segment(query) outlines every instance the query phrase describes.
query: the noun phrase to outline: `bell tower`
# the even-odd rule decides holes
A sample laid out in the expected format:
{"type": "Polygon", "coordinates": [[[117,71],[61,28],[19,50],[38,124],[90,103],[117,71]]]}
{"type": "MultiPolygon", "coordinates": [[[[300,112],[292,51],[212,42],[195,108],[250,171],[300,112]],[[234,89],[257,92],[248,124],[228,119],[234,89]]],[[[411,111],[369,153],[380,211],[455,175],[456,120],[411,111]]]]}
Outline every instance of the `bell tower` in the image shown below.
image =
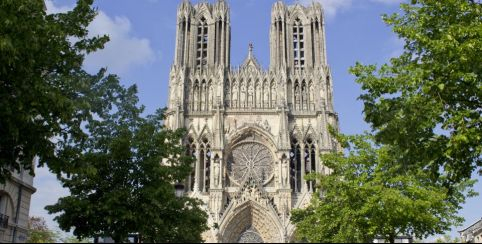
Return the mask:
{"type": "Polygon", "coordinates": [[[324,22],[320,3],[313,2],[310,6],[306,7],[299,4],[291,6],[286,6],[281,0],[273,4],[271,20],[270,41],[271,58],[270,58],[271,70],[281,69],[296,70],[316,69],[327,65],[324,28],[324,22]]]}
{"type": "Polygon", "coordinates": [[[229,9],[224,0],[219,0],[213,4],[205,2],[194,5],[188,0],[184,0],[180,5],[178,9],[176,44],[175,65],[203,71],[210,69],[221,67],[229,67],[230,53],[230,30],[229,9]]]}

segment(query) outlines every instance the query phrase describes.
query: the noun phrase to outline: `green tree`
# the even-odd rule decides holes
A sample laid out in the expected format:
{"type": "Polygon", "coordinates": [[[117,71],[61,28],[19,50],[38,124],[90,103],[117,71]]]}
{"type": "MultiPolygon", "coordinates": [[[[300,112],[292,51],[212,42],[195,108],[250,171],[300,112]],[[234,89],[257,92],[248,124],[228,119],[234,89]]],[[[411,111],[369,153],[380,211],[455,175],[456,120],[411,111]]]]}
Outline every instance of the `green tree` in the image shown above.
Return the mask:
{"type": "Polygon", "coordinates": [[[457,216],[457,212],[460,208],[460,204],[464,202],[466,194],[470,196],[474,194],[471,189],[473,182],[469,181],[456,185],[457,190],[449,196],[447,188],[432,182],[423,168],[409,170],[399,161],[401,154],[397,154],[390,146],[381,146],[374,144],[371,136],[346,136],[338,135],[338,141],[348,151],[324,155],[322,161],[333,171],[328,175],[312,175],[308,178],[318,182],[317,191],[322,193],[321,197],[314,196],[310,205],[307,209],[293,210],[291,219],[297,226],[297,238],[311,242],[372,242],[375,237],[384,239],[393,243],[396,237],[402,235],[409,235],[421,239],[431,235],[444,233],[450,229],[452,225],[460,224],[463,219],[457,216]]]}
{"type": "Polygon", "coordinates": [[[461,243],[461,241],[459,237],[456,237],[452,239],[452,238],[449,234],[445,234],[441,237],[438,238],[433,242],[438,243],[461,243]]]}
{"type": "Polygon", "coordinates": [[[29,233],[27,241],[29,243],[56,243],[59,237],[58,233],[49,229],[44,219],[45,218],[33,216],[29,218],[28,225],[28,233],[29,233]]]}
{"type": "Polygon", "coordinates": [[[395,14],[383,17],[385,21],[401,39],[405,41],[404,52],[400,57],[391,59],[390,63],[378,68],[374,65],[365,66],[358,63],[351,70],[364,90],[360,98],[364,103],[365,120],[370,123],[376,135],[377,142],[392,145],[402,154],[401,162],[415,168],[425,168],[433,173],[429,176],[434,180],[439,180],[441,175],[447,175],[443,178],[446,187],[469,178],[476,169],[482,169],[482,54],[482,5],[480,1],[468,0],[411,0],[409,4],[401,4],[404,14],[395,14]]]}
{"type": "Polygon", "coordinates": [[[63,150],[55,141],[55,137],[81,137],[81,123],[90,116],[90,105],[96,98],[91,87],[84,87],[89,84],[72,79],[72,75],[81,71],[84,55],[103,47],[108,38],[104,36],[89,38],[86,28],[96,15],[95,10],[91,7],[93,0],[78,0],[75,9],[66,13],[46,14],[44,0],[1,0],[0,5],[0,157],[0,181],[3,182],[11,173],[11,169],[21,170],[22,167],[31,171],[34,157],[38,155],[41,166],[45,163],[58,173],[64,165],[56,159],[58,152],[63,150]]]}
{"type": "Polygon", "coordinates": [[[69,235],[62,238],[61,237],[61,242],[66,243],[91,243],[95,240],[93,240],[86,238],[79,240],[77,237],[69,235]]]}
{"type": "Polygon", "coordinates": [[[165,129],[162,124],[163,115],[161,111],[146,118],[142,116],[143,108],[137,105],[138,100],[135,86],[125,89],[118,85],[117,77],[111,75],[106,77],[99,75],[87,79],[100,79],[109,81],[99,83],[115,87],[103,104],[99,104],[98,113],[90,118],[84,129],[86,136],[81,140],[66,138],[63,142],[64,153],[58,156],[72,167],[59,177],[63,185],[70,190],[71,196],[61,198],[56,204],[46,207],[50,214],[60,213],[55,219],[62,230],[69,231],[73,228],[73,233],[77,238],[104,237],[111,237],[117,242],[125,241],[130,233],[139,233],[141,240],[148,242],[202,242],[201,234],[207,229],[207,214],[199,207],[200,201],[185,197],[176,198],[173,184],[184,180],[190,174],[193,158],[185,155],[185,150],[180,142],[185,133],[183,130],[173,131],[165,129]]]}

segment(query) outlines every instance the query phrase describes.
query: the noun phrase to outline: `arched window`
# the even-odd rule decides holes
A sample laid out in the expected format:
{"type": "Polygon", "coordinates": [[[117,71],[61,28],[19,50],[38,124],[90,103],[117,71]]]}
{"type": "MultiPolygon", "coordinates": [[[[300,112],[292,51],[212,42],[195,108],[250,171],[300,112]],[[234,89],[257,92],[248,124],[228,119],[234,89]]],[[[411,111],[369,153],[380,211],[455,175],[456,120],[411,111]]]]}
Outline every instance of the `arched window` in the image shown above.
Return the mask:
{"type": "Polygon", "coordinates": [[[299,18],[297,18],[294,23],[293,26],[293,37],[294,65],[294,69],[303,70],[305,66],[305,52],[304,45],[305,47],[304,36],[304,32],[303,25],[299,18]]]}
{"type": "Polygon", "coordinates": [[[4,229],[8,228],[9,218],[13,216],[10,216],[13,206],[11,206],[10,202],[10,198],[8,194],[4,192],[0,192],[0,228],[4,228],[4,229]]]}
{"type": "MultiPolygon", "coordinates": [[[[305,140],[304,145],[305,154],[304,152],[305,160],[305,164],[306,174],[316,172],[316,153],[314,141],[309,137],[305,140]]],[[[315,186],[315,182],[313,181],[309,181],[307,182],[309,191],[313,191],[315,186]]]]}
{"type": "Polygon", "coordinates": [[[303,181],[302,176],[302,171],[301,166],[302,162],[301,153],[301,147],[298,140],[296,139],[292,139],[291,145],[290,160],[290,182],[291,188],[295,192],[299,192],[301,191],[302,181],[303,181]]]}
{"type": "Polygon", "coordinates": [[[197,69],[201,69],[205,67],[207,64],[207,58],[208,36],[208,26],[205,18],[203,16],[200,21],[198,26],[197,37],[197,42],[196,46],[197,50],[196,55],[196,61],[197,69]]]}
{"type": "MultiPolygon", "coordinates": [[[[186,154],[195,158],[196,156],[196,144],[193,138],[192,137],[188,137],[187,141],[186,154]]],[[[191,174],[188,177],[186,186],[190,187],[187,189],[190,191],[194,191],[195,173],[195,163],[194,161],[191,174]]]]}
{"type": "Polygon", "coordinates": [[[200,176],[199,178],[200,182],[199,186],[202,192],[208,192],[210,184],[210,166],[211,162],[210,159],[212,155],[209,140],[205,137],[204,136],[200,144],[199,157],[200,162],[199,167],[200,176]]]}
{"type": "Polygon", "coordinates": [[[291,80],[292,79],[289,79],[287,85],[287,99],[288,107],[291,109],[293,109],[293,102],[294,98],[293,97],[294,93],[293,91],[294,87],[293,89],[293,84],[291,80]]]}

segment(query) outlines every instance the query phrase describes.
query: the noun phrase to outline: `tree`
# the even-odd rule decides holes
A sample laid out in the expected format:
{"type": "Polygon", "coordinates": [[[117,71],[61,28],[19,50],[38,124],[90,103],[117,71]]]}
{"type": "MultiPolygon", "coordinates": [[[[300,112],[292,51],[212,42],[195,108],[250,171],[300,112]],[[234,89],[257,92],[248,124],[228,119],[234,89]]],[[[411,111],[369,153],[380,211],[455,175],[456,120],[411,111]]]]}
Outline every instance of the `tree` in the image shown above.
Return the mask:
{"type": "Polygon", "coordinates": [[[90,115],[90,103],[95,103],[96,97],[92,95],[95,91],[85,83],[73,79],[71,75],[81,72],[84,55],[103,47],[108,40],[107,36],[89,38],[87,28],[97,12],[91,7],[93,0],[78,0],[75,8],[70,12],[46,15],[44,0],[2,0],[0,6],[0,135],[0,183],[11,175],[11,169],[19,170],[23,168],[32,171],[34,157],[38,156],[40,165],[46,164],[57,172],[64,166],[56,160],[57,152],[63,149],[55,143],[55,137],[82,137],[81,125],[90,115]]]}
{"type": "Polygon", "coordinates": [[[312,242],[372,242],[375,237],[384,239],[393,243],[397,236],[406,235],[422,238],[435,234],[441,234],[450,229],[452,225],[460,224],[463,218],[457,216],[457,211],[465,200],[465,196],[471,196],[475,193],[470,189],[474,181],[467,181],[456,185],[457,192],[452,192],[450,198],[448,189],[439,184],[434,184],[430,179],[427,172],[421,168],[417,170],[413,169],[408,170],[399,160],[401,155],[387,145],[381,146],[374,143],[370,135],[348,136],[338,135],[337,139],[347,151],[324,155],[322,160],[333,172],[328,175],[311,175],[309,179],[318,181],[317,189],[321,197],[314,194],[310,205],[307,209],[293,210],[291,219],[296,225],[298,238],[312,242]]]}
{"type": "Polygon", "coordinates": [[[49,229],[44,219],[45,218],[32,216],[31,218],[30,216],[28,223],[29,233],[27,241],[29,243],[56,243],[59,236],[59,234],[49,229]]]}
{"type": "Polygon", "coordinates": [[[350,69],[365,92],[359,97],[364,103],[365,120],[370,123],[376,135],[376,142],[391,145],[403,154],[401,162],[415,168],[425,168],[433,173],[429,176],[434,180],[440,180],[440,175],[447,175],[443,178],[446,187],[450,188],[453,183],[462,182],[470,177],[473,171],[482,167],[482,54],[482,5],[480,1],[468,0],[411,0],[410,4],[402,4],[403,15],[395,14],[384,17],[385,22],[393,27],[393,31],[405,41],[404,52],[400,57],[391,59],[390,64],[383,65],[379,69],[374,65],[365,66],[358,63],[350,69]]]}
{"type": "Polygon", "coordinates": [[[433,242],[438,243],[461,243],[461,242],[460,238],[456,237],[452,239],[452,238],[449,234],[445,234],[441,237],[438,238],[433,242]]]}
{"type": "Polygon", "coordinates": [[[106,77],[98,76],[85,79],[104,79],[109,81],[101,82],[117,89],[104,100],[113,102],[99,105],[98,113],[90,118],[84,129],[86,136],[81,140],[66,138],[61,142],[65,151],[58,157],[72,167],[59,177],[63,185],[70,190],[71,195],[60,199],[56,204],[46,207],[50,214],[60,213],[55,219],[62,230],[69,231],[73,228],[73,233],[77,238],[102,237],[111,237],[117,242],[125,241],[130,233],[138,233],[143,241],[150,242],[202,242],[201,234],[207,229],[207,215],[200,207],[200,202],[194,199],[183,197],[179,198],[175,197],[174,183],[183,181],[192,171],[193,158],[185,155],[185,150],[180,142],[185,133],[183,130],[173,131],[165,129],[162,124],[163,110],[147,117],[142,117],[143,107],[138,106],[135,86],[125,89],[118,85],[117,77],[111,75],[106,77]]]}
{"type": "Polygon", "coordinates": [[[66,236],[62,238],[61,237],[61,242],[64,243],[91,243],[94,241],[90,239],[83,239],[79,240],[79,239],[73,236],[67,235],[69,236],[66,236]]]}

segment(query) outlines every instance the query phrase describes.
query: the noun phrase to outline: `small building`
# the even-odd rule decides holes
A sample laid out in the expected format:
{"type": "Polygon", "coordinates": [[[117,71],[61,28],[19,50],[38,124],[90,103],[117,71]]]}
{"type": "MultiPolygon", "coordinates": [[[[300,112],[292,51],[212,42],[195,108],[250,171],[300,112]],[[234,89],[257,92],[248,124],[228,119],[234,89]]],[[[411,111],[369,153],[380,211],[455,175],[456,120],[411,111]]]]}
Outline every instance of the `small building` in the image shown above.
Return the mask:
{"type": "Polygon", "coordinates": [[[460,231],[457,231],[460,233],[461,239],[463,243],[482,243],[482,219],[481,219],[476,222],[470,226],[460,231]]]}
{"type": "MultiPolygon", "coordinates": [[[[413,243],[413,238],[410,236],[398,236],[394,238],[394,243],[413,243]]],[[[383,237],[379,236],[377,236],[373,241],[373,243],[389,243],[389,241],[385,240],[383,237]]]]}
{"type": "Polygon", "coordinates": [[[31,196],[36,190],[33,186],[33,177],[28,172],[22,169],[20,172],[14,170],[12,173],[11,178],[6,180],[4,184],[0,184],[0,243],[23,243],[27,241],[28,237],[28,224],[31,196]]]}

